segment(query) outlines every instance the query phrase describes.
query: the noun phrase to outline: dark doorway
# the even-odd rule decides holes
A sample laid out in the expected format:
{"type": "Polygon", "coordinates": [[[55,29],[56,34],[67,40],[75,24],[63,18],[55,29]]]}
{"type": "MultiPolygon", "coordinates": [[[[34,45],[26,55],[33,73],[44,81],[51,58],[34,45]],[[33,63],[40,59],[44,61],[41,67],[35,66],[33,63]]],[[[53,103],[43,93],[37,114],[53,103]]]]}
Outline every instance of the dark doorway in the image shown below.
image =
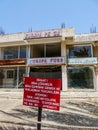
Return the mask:
{"type": "Polygon", "coordinates": [[[30,76],[33,77],[46,78],[56,78],[61,79],[61,66],[39,66],[37,67],[31,67],[30,70],[30,76]]]}

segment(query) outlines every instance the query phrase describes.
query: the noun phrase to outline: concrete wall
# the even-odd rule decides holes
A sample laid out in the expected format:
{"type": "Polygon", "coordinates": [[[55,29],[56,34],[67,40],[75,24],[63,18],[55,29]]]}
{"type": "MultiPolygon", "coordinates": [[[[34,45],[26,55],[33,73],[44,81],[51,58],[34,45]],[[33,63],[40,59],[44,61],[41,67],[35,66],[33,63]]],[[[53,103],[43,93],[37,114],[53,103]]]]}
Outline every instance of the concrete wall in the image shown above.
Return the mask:
{"type": "Polygon", "coordinates": [[[88,34],[83,34],[75,35],[75,42],[89,42],[98,41],[98,33],[90,33],[88,34]]]}
{"type": "Polygon", "coordinates": [[[98,57],[98,46],[95,46],[94,45],[93,50],[94,57],[98,57]]]}
{"type": "Polygon", "coordinates": [[[14,34],[8,34],[0,35],[0,43],[5,42],[12,42],[15,41],[13,42],[19,41],[23,41],[25,34],[26,33],[18,33],[14,34]]]}

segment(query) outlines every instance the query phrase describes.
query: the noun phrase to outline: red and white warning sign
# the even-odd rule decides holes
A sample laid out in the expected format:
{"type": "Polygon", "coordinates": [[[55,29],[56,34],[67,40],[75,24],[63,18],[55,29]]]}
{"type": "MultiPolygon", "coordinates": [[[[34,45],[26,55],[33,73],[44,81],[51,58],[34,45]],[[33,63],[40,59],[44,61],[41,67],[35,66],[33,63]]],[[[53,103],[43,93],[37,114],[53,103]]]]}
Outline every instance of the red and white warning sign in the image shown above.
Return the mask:
{"type": "Polygon", "coordinates": [[[61,80],[57,79],[47,78],[39,78],[25,77],[24,80],[24,92],[23,101],[23,105],[30,106],[38,107],[54,110],[59,110],[60,108],[60,92],[61,84],[61,80]]]}

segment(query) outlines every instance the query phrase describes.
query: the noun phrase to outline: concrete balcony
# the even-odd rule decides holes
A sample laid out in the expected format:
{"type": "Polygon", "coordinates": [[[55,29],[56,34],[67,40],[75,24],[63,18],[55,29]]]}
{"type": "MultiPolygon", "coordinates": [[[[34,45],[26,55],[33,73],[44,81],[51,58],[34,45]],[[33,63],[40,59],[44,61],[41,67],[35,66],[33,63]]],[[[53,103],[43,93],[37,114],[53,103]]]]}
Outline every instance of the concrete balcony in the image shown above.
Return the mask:
{"type": "Polygon", "coordinates": [[[98,41],[98,33],[91,33],[89,34],[81,34],[75,35],[75,36],[74,42],[78,42],[76,43],[83,42],[91,42],[98,41]]]}
{"type": "Polygon", "coordinates": [[[1,43],[12,42],[23,41],[24,37],[25,37],[25,33],[18,33],[14,34],[8,34],[0,35],[0,45],[1,43]]]}

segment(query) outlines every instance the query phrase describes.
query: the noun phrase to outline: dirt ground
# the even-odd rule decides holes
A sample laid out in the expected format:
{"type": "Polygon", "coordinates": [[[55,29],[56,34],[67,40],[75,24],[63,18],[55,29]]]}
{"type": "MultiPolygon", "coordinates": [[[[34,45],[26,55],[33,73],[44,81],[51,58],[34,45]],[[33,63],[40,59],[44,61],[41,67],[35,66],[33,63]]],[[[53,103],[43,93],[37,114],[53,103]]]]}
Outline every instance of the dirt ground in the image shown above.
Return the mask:
{"type": "MultiPolygon", "coordinates": [[[[42,123],[41,130],[98,130],[98,102],[93,101],[89,100],[81,100],[83,99],[77,100],[69,100],[61,99],[61,104],[60,111],[55,111],[43,109],[42,112],[42,123]]],[[[4,97],[1,93],[0,102],[0,130],[37,130],[37,123],[38,113],[38,109],[33,107],[29,107],[22,105],[23,99],[19,97],[18,99],[17,94],[15,99],[8,96],[4,97]]],[[[16,94],[18,93],[14,93],[16,94]]]]}

